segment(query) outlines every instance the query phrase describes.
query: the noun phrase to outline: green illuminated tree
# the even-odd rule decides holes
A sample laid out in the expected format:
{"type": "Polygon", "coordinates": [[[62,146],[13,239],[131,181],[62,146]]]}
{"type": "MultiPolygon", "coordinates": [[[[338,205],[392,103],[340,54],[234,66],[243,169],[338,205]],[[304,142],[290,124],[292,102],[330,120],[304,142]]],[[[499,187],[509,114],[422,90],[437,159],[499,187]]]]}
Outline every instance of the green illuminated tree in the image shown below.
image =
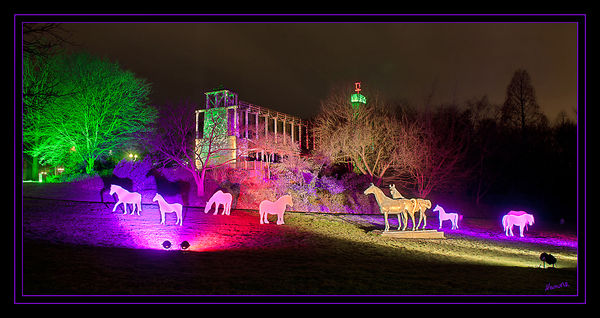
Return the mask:
{"type": "Polygon", "coordinates": [[[41,119],[47,111],[47,107],[58,98],[69,93],[59,91],[56,64],[60,55],[58,55],[64,43],[68,43],[67,34],[60,24],[52,23],[23,23],[23,66],[22,70],[23,78],[23,144],[24,152],[32,156],[32,177],[37,177],[38,159],[33,153],[42,141],[37,131],[42,123],[41,119]]]}
{"type": "Polygon", "coordinates": [[[57,61],[53,76],[57,79],[56,90],[69,93],[44,106],[43,112],[37,113],[38,122],[31,122],[29,118],[24,118],[24,124],[33,126],[31,138],[39,141],[39,145],[31,150],[33,156],[39,156],[41,163],[59,164],[71,157],[80,162],[84,162],[86,173],[91,174],[94,169],[94,164],[97,159],[108,155],[109,151],[136,140],[140,134],[149,132],[156,117],[156,110],[147,104],[151,85],[143,79],[136,78],[132,72],[121,69],[119,65],[84,53],[69,55],[65,55],[57,61]]]}

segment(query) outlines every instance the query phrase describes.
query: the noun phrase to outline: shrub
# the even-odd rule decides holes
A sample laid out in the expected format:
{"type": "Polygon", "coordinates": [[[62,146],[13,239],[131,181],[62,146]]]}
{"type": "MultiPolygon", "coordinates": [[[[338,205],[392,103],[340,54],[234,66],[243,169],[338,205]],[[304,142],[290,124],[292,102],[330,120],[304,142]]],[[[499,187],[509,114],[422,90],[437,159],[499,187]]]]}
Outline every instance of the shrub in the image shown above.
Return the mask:
{"type": "Polygon", "coordinates": [[[143,160],[139,161],[132,161],[125,159],[121,160],[115,167],[113,170],[114,175],[120,178],[129,178],[133,183],[133,191],[139,192],[139,191],[155,187],[155,183],[153,179],[150,175],[150,171],[152,168],[152,162],[149,156],[146,156],[143,160]]]}

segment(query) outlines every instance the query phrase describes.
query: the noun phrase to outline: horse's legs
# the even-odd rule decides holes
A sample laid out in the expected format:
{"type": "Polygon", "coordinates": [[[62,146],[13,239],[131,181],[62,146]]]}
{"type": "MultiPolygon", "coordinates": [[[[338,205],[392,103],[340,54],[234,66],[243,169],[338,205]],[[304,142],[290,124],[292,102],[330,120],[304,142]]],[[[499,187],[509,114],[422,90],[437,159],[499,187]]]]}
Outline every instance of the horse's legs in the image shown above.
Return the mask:
{"type": "Polygon", "coordinates": [[[401,214],[397,214],[398,222],[398,230],[402,229],[401,228],[402,223],[401,220],[401,214]]]}
{"type": "Polygon", "coordinates": [[[161,214],[161,220],[160,224],[165,224],[165,212],[161,210],[160,212],[161,214]]]}
{"type": "Polygon", "coordinates": [[[119,204],[123,202],[119,201],[116,203],[115,204],[112,211],[115,212],[116,209],[119,204]]]}
{"type": "Polygon", "coordinates": [[[416,225],[414,217],[414,213],[412,214],[410,214],[412,222],[413,227],[412,228],[413,232],[415,229],[415,225],[416,225]]]}
{"type": "Polygon", "coordinates": [[[422,229],[425,229],[426,227],[426,216],[424,212],[421,214],[423,214],[422,216],[424,220],[424,223],[422,229]]]}
{"type": "Polygon", "coordinates": [[[284,224],[283,215],[285,211],[284,211],[280,213],[277,213],[278,218],[277,223],[279,225],[284,224]]]}
{"type": "Polygon", "coordinates": [[[384,213],[385,224],[385,228],[384,231],[388,231],[389,230],[388,215],[387,213],[384,213]]]}
{"type": "Polygon", "coordinates": [[[524,237],[523,233],[524,227],[524,225],[521,225],[519,226],[520,230],[520,237],[524,237]]]}
{"type": "Polygon", "coordinates": [[[440,216],[439,218],[439,229],[441,229],[442,228],[443,220],[440,216]]]}
{"type": "Polygon", "coordinates": [[[421,222],[423,218],[423,212],[419,211],[419,222],[417,226],[417,230],[421,224],[421,222]]]}

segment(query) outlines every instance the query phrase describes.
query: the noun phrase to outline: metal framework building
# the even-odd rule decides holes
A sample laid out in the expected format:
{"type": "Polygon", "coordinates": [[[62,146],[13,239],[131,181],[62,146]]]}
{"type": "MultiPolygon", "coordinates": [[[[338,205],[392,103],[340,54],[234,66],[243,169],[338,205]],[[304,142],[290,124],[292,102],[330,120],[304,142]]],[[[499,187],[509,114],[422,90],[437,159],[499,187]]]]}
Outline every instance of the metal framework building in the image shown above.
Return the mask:
{"type": "Polygon", "coordinates": [[[255,169],[257,161],[264,161],[265,153],[260,153],[251,147],[248,142],[272,133],[275,138],[275,143],[298,142],[303,153],[314,148],[315,142],[314,137],[309,131],[309,123],[301,118],[239,100],[237,93],[226,89],[205,92],[206,100],[204,107],[195,111],[197,145],[204,136],[205,119],[214,111],[226,112],[227,128],[222,129],[222,133],[228,133],[229,153],[223,157],[233,162],[239,167],[255,169]],[[253,165],[249,165],[248,161],[254,161],[253,165]]]}

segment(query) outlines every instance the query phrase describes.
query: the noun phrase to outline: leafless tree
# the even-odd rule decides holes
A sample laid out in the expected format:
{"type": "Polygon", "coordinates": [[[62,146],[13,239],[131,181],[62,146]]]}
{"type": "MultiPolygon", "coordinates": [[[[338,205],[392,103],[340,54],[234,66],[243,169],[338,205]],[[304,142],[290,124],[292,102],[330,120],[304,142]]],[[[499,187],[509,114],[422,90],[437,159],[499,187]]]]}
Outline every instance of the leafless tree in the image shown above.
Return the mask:
{"type": "Polygon", "coordinates": [[[373,181],[380,184],[385,176],[393,169],[405,164],[409,164],[415,160],[406,157],[413,155],[402,146],[404,141],[400,141],[406,131],[406,127],[401,125],[389,111],[385,102],[376,95],[368,97],[368,103],[356,109],[352,107],[349,101],[350,95],[340,90],[332,92],[328,98],[322,102],[321,111],[315,122],[315,131],[320,141],[318,150],[325,154],[335,163],[351,163],[360,173],[370,176],[373,181]]]}
{"type": "Polygon", "coordinates": [[[156,133],[152,138],[150,143],[154,150],[159,153],[162,164],[174,163],[183,168],[191,174],[195,182],[198,196],[204,197],[204,183],[207,170],[219,168],[234,162],[237,158],[231,155],[236,149],[231,143],[231,138],[236,138],[227,134],[227,109],[216,108],[205,113],[203,130],[201,138],[196,138],[196,131],[194,118],[195,106],[188,101],[169,105],[161,108],[160,117],[156,127],[156,133]]]}
{"type": "Polygon", "coordinates": [[[439,108],[436,113],[428,112],[422,113],[416,122],[419,126],[420,135],[415,147],[411,148],[415,153],[417,162],[407,168],[414,182],[419,197],[426,198],[432,190],[447,190],[455,188],[460,180],[467,177],[471,170],[464,166],[464,160],[468,151],[469,139],[469,133],[462,128],[454,108],[447,109],[439,108]]]}

